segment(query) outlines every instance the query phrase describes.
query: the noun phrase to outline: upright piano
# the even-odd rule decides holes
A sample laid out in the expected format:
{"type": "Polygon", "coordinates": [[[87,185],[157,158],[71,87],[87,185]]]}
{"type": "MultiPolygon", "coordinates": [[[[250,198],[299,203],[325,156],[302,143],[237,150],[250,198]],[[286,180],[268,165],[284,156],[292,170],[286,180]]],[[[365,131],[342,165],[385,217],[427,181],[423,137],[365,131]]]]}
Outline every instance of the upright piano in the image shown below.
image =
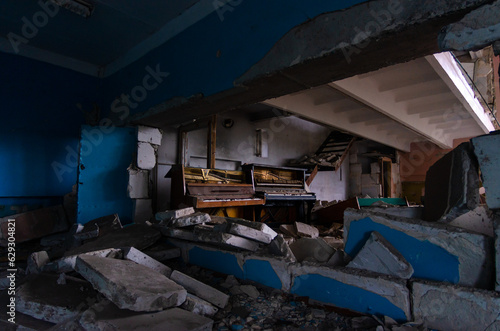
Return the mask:
{"type": "Polygon", "coordinates": [[[165,177],[171,177],[171,208],[178,208],[190,206],[196,208],[211,208],[232,207],[262,205],[265,203],[265,198],[256,196],[254,188],[251,182],[247,179],[246,174],[242,171],[235,171],[216,169],[208,169],[191,167],[187,167],[180,165],[174,165],[165,177]]]}
{"type": "MultiPolygon", "coordinates": [[[[264,207],[289,207],[293,206],[297,208],[299,217],[303,217],[309,222],[312,208],[316,199],[315,193],[311,192],[306,184],[305,177],[306,169],[286,167],[282,167],[254,164],[246,164],[241,167],[245,173],[247,178],[250,179],[257,195],[258,196],[265,199],[265,203],[264,207]]],[[[255,214],[260,216],[260,212],[255,214]]]]}

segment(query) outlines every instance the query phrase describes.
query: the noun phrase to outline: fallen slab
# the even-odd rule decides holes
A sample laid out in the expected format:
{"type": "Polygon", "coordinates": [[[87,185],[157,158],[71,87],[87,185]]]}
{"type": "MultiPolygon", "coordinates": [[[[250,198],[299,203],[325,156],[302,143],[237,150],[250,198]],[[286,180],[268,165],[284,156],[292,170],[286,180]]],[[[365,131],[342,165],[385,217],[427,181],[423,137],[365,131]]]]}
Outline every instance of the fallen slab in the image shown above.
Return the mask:
{"type": "Polygon", "coordinates": [[[65,285],[60,285],[57,283],[58,275],[48,274],[30,275],[26,280],[16,291],[16,297],[15,306],[16,310],[20,312],[41,320],[53,323],[59,323],[76,316],[86,310],[89,306],[97,301],[98,294],[92,287],[90,283],[73,277],[67,276],[65,285]]]}
{"type": "Polygon", "coordinates": [[[280,231],[285,235],[296,238],[298,235],[295,226],[292,224],[281,224],[279,228],[280,231]]]}
{"type": "Polygon", "coordinates": [[[264,223],[260,222],[254,222],[239,218],[225,218],[226,222],[232,224],[237,224],[255,229],[256,230],[268,235],[271,237],[271,240],[275,238],[277,234],[278,233],[264,223]]]}
{"type": "Polygon", "coordinates": [[[210,215],[206,213],[196,212],[196,213],[185,216],[184,216],[177,218],[171,220],[166,223],[166,226],[174,228],[180,228],[187,227],[195,225],[207,223],[211,221],[210,215]]]}
{"type": "Polygon", "coordinates": [[[190,241],[197,241],[197,239],[193,231],[191,230],[181,229],[177,229],[166,227],[161,227],[161,233],[165,236],[171,238],[190,241]]]}
{"type": "Polygon", "coordinates": [[[425,201],[423,219],[427,221],[451,220],[470,210],[475,209],[479,203],[479,173],[477,161],[472,151],[472,145],[468,142],[461,144],[453,150],[434,163],[427,171],[425,185],[425,201]]]}
{"type": "Polygon", "coordinates": [[[188,207],[186,208],[174,210],[168,210],[164,212],[159,212],[155,214],[155,219],[159,221],[169,221],[173,219],[184,217],[195,213],[195,211],[193,207],[188,207]]]}
{"type": "Polygon", "coordinates": [[[37,239],[51,234],[68,230],[68,226],[65,212],[62,206],[55,206],[9,216],[0,219],[0,234],[2,239],[8,239],[9,229],[15,225],[15,241],[18,243],[25,242],[33,239],[37,239]]]}
{"type": "Polygon", "coordinates": [[[188,293],[186,301],[181,305],[182,309],[192,312],[198,315],[207,316],[214,316],[218,312],[218,308],[217,308],[207,301],[200,298],[192,294],[188,293]]]}
{"type": "MultiPolygon", "coordinates": [[[[52,272],[65,273],[69,272],[74,271],[76,262],[76,260],[79,255],[74,255],[72,256],[68,256],[49,263],[43,266],[42,270],[45,272],[52,272]]],[[[123,254],[122,249],[116,249],[112,248],[108,249],[90,252],[84,253],[85,254],[103,257],[114,258],[122,258],[123,254]]]]}
{"type": "Polygon", "coordinates": [[[414,271],[411,265],[384,237],[374,230],[359,252],[347,266],[347,267],[367,270],[383,274],[394,276],[405,279],[409,279],[412,275],[414,271]]]}
{"type": "Polygon", "coordinates": [[[130,261],[106,258],[88,255],[82,255],[77,258],[75,270],[92,284],[101,293],[120,308],[146,312],[160,310],[181,305],[186,299],[187,292],[183,287],[177,284],[163,275],[153,270],[130,261]]]}
{"type": "Polygon", "coordinates": [[[284,257],[287,261],[292,262],[297,262],[297,260],[289,246],[281,234],[279,234],[273,239],[268,247],[269,251],[271,254],[284,257]]]}
{"type": "Polygon", "coordinates": [[[303,265],[291,265],[290,269],[292,280],[292,286],[290,292],[301,296],[306,296],[313,300],[366,314],[380,316],[388,316],[399,322],[405,322],[412,319],[410,301],[410,293],[404,280],[374,273],[368,271],[348,268],[334,268],[303,265]]]}
{"type": "Polygon", "coordinates": [[[237,235],[241,237],[256,241],[263,243],[268,244],[272,241],[272,236],[263,232],[247,226],[236,223],[228,223],[227,226],[226,231],[231,234],[237,235]]]}
{"type": "Polygon", "coordinates": [[[473,210],[467,212],[452,220],[447,224],[459,227],[470,231],[480,233],[492,237],[494,236],[494,231],[493,220],[491,212],[484,206],[479,206],[473,210]]]}
{"type": "Polygon", "coordinates": [[[344,228],[345,252],[352,257],[359,252],[372,231],[377,231],[398,250],[412,266],[414,270],[413,277],[430,280],[441,281],[487,289],[492,289],[494,282],[494,263],[493,238],[454,227],[439,223],[415,220],[377,213],[372,213],[361,210],[348,209],[345,213],[344,228]]]}
{"type": "Polygon", "coordinates": [[[323,239],[319,238],[311,239],[313,238],[301,238],[294,242],[290,245],[290,249],[291,249],[298,262],[306,261],[323,263],[328,261],[333,254],[335,253],[335,249],[328,245],[323,239]]]}
{"type": "Polygon", "coordinates": [[[129,260],[149,268],[169,278],[172,272],[172,269],[165,265],[159,262],[138,250],[132,247],[127,248],[123,249],[123,254],[125,259],[129,260]]]}
{"type": "Polygon", "coordinates": [[[486,135],[481,136],[471,139],[475,154],[477,158],[481,172],[482,182],[486,192],[486,203],[490,209],[500,209],[500,174],[498,170],[500,162],[500,157],[498,154],[498,149],[500,145],[500,131],[496,131],[486,135]]]}
{"type": "Polygon", "coordinates": [[[179,248],[174,246],[168,245],[162,242],[160,242],[142,251],[147,255],[156,260],[161,262],[173,259],[180,257],[181,253],[179,248]]]}
{"type": "Polygon", "coordinates": [[[65,256],[77,255],[88,252],[111,248],[128,247],[134,247],[137,249],[142,250],[152,245],[161,237],[161,233],[157,230],[144,224],[134,224],[109,233],[90,242],[86,243],[81,246],[66,252],[65,256]]]}
{"type": "Polygon", "coordinates": [[[188,292],[197,296],[211,303],[220,308],[224,308],[226,306],[229,299],[229,296],[212,287],[205,284],[195,279],[176,270],[172,273],[170,278],[178,284],[184,287],[188,292]]]}
{"type": "Polygon", "coordinates": [[[168,309],[163,311],[143,314],[128,310],[120,309],[115,305],[108,301],[108,302],[97,304],[83,314],[79,321],[82,328],[86,330],[105,330],[109,331],[120,330],[156,330],[160,331],[164,330],[195,331],[211,331],[213,327],[213,321],[206,317],[198,315],[188,311],[177,308],[168,309]]]}
{"type": "Polygon", "coordinates": [[[423,322],[424,326],[431,329],[448,330],[500,330],[500,293],[475,289],[434,282],[411,281],[413,313],[415,320],[423,322]]]}
{"type": "Polygon", "coordinates": [[[196,241],[214,244],[222,247],[242,249],[245,250],[254,251],[258,250],[259,246],[257,242],[252,241],[236,235],[215,231],[213,226],[201,225],[197,225],[194,229],[194,234],[196,241]]]}
{"type": "Polygon", "coordinates": [[[303,223],[299,222],[295,222],[294,224],[296,232],[299,237],[315,238],[319,237],[319,231],[316,227],[303,223]]]}
{"type": "Polygon", "coordinates": [[[31,274],[35,274],[40,273],[42,269],[46,264],[50,262],[49,256],[48,255],[46,251],[42,251],[38,252],[35,252],[30,255],[27,261],[27,273],[31,274]]]}

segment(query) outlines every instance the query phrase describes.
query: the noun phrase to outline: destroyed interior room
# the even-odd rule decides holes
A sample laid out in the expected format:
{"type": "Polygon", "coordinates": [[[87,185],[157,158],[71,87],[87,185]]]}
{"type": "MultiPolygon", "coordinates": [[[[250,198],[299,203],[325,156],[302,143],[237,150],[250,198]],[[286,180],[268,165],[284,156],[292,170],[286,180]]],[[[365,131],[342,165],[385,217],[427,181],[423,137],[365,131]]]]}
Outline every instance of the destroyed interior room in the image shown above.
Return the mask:
{"type": "Polygon", "coordinates": [[[0,330],[218,330],[326,330],[422,331],[427,330],[500,330],[500,127],[497,103],[500,99],[500,0],[436,1],[388,0],[293,1],[233,0],[123,1],[100,0],[3,0],[0,4],[0,112],[0,330]]]}

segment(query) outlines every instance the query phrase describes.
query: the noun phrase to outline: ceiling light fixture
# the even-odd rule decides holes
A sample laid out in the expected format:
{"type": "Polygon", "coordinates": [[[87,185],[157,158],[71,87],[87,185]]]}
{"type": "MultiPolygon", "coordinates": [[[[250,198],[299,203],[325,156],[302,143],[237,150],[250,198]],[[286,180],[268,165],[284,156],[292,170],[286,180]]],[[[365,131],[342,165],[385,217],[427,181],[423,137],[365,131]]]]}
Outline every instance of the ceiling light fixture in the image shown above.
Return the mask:
{"type": "Polygon", "coordinates": [[[92,3],[82,0],[49,0],[52,2],[61,7],[71,11],[86,18],[90,17],[94,9],[94,5],[92,3]]]}

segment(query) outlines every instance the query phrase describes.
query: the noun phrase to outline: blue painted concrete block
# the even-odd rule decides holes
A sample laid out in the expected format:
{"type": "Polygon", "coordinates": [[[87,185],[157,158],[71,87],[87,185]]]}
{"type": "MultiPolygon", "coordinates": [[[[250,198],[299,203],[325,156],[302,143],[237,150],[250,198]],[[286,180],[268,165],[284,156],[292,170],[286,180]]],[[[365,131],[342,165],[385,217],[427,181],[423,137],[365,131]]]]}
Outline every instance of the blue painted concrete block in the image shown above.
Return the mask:
{"type": "Polygon", "coordinates": [[[283,285],[279,277],[269,261],[253,259],[246,260],[244,265],[245,279],[255,281],[264,285],[281,290],[283,285]]]}
{"type": "Polygon", "coordinates": [[[189,257],[189,263],[193,264],[215,271],[234,276],[241,279],[245,278],[243,269],[238,262],[238,258],[235,253],[216,250],[210,250],[195,246],[188,250],[189,257]]]}
{"type": "Polygon", "coordinates": [[[500,153],[499,155],[500,147],[500,131],[496,131],[493,133],[471,139],[474,148],[474,152],[477,157],[486,194],[486,203],[490,209],[500,209],[500,153]]]}

